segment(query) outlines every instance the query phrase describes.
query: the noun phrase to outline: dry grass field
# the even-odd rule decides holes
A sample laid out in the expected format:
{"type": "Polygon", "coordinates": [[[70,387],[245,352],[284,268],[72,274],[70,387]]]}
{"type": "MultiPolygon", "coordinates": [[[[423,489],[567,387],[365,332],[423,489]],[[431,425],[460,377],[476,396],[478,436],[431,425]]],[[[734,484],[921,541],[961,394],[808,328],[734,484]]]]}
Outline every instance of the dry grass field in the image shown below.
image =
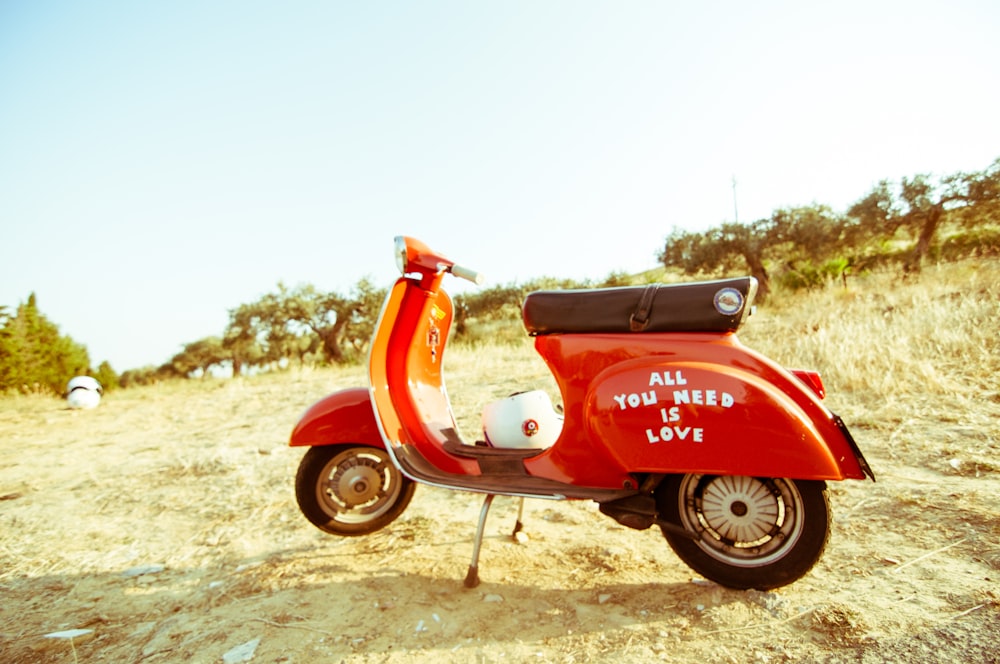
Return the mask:
{"type": "MultiPolygon", "coordinates": [[[[364,383],[361,368],[301,370],[234,380],[192,381],[112,392],[94,411],[70,411],[54,397],[0,398],[0,658],[1,662],[212,662],[229,661],[284,662],[982,662],[1000,659],[1000,345],[1000,262],[981,260],[931,267],[908,281],[888,274],[858,276],[825,291],[781,298],[753,315],[739,337],[787,366],[818,369],[826,380],[828,405],[846,420],[877,474],[878,482],[830,483],[834,528],[824,558],[804,579],[774,592],[732,591],[697,578],[670,551],[658,530],[632,531],[599,514],[592,503],[529,501],[525,517],[527,543],[510,538],[516,506],[512,499],[497,499],[487,525],[478,589],[462,587],[481,497],[420,486],[407,512],[387,529],[368,537],[341,539],[322,534],[298,514],[292,484],[302,451],[285,446],[292,426],[305,407],[329,391],[364,383]]],[[[475,432],[482,405],[515,389],[552,386],[526,339],[522,347],[451,348],[448,356],[449,390],[464,433],[475,432]]]]}

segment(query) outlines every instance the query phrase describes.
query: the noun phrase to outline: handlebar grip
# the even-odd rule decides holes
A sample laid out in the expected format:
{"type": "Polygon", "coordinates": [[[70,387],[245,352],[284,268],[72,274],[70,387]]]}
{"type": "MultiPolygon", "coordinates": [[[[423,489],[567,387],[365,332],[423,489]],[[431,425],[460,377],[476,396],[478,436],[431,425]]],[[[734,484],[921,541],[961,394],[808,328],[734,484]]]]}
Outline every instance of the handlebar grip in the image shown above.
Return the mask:
{"type": "Polygon", "coordinates": [[[456,264],[451,266],[450,270],[453,275],[460,278],[465,279],[478,285],[482,284],[484,280],[483,275],[473,270],[460,266],[456,264]]]}

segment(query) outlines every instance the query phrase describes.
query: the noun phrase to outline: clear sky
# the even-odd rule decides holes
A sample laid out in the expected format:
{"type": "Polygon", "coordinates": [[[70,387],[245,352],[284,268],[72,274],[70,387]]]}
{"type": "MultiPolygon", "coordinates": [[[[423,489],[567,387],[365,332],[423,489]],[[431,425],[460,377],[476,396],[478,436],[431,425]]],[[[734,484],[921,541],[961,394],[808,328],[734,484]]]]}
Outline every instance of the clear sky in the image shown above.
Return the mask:
{"type": "Polygon", "coordinates": [[[648,269],[672,227],[700,230],[726,221],[764,218],[780,207],[821,203],[842,212],[882,178],[983,170],[1000,154],[1000,7],[996,0],[784,2],[629,0],[381,1],[361,2],[2,0],[0,4],[0,304],[13,309],[35,291],[41,312],[88,350],[95,365],[107,359],[117,371],[163,363],[190,341],[224,332],[229,310],[276,288],[307,283],[346,294],[364,276],[386,285],[393,279],[392,236],[413,235],[500,285],[547,275],[583,280],[648,269]]]}

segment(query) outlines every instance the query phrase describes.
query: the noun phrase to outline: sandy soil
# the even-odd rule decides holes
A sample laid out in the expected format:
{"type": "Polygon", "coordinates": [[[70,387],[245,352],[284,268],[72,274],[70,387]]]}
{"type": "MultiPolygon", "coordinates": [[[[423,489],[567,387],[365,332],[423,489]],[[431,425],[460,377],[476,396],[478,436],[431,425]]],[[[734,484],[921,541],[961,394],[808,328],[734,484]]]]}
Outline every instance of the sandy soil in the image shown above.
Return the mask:
{"type": "Polygon", "coordinates": [[[293,478],[302,451],[284,446],[292,425],[307,404],[338,386],[341,375],[318,370],[277,377],[114,392],[94,411],[69,411],[55,398],[21,398],[0,403],[0,657],[2,662],[193,662],[245,661],[264,662],[599,662],[646,661],[700,662],[982,662],[1000,659],[1000,534],[998,448],[994,411],[986,428],[933,416],[891,423],[866,421],[850,404],[844,414],[877,474],[879,481],[830,484],[835,526],[825,556],[811,573],[791,586],[769,592],[729,590],[698,578],[674,556],[657,530],[632,531],[601,515],[592,503],[529,501],[525,521],[529,540],[519,543],[510,536],[517,510],[514,499],[498,498],[490,517],[481,562],[482,585],[472,590],[462,587],[481,497],[420,487],[402,519],[373,536],[343,539],[323,534],[301,517],[293,498],[293,478]]]}

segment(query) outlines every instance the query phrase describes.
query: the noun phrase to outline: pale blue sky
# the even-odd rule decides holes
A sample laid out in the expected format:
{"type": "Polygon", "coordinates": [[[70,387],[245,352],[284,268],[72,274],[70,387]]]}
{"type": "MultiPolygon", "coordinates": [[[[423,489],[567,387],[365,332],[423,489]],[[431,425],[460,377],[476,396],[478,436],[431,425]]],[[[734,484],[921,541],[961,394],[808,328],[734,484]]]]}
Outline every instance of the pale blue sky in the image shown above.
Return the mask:
{"type": "Polygon", "coordinates": [[[739,220],[767,217],[775,208],[819,202],[843,211],[882,178],[985,169],[1000,153],[1000,7],[994,0],[792,2],[507,1],[501,2],[128,2],[0,0],[0,303],[13,309],[35,291],[42,312],[88,350],[95,365],[107,359],[117,371],[165,362],[187,342],[223,332],[231,308],[258,298],[281,281],[346,292],[365,275],[385,285],[395,276],[390,245],[396,233],[417,236],[499,285],[546,275],[586,280],[651,268],[670,228],[703,229],[734,217],[732,178],[736,176],[739,220]]]}

